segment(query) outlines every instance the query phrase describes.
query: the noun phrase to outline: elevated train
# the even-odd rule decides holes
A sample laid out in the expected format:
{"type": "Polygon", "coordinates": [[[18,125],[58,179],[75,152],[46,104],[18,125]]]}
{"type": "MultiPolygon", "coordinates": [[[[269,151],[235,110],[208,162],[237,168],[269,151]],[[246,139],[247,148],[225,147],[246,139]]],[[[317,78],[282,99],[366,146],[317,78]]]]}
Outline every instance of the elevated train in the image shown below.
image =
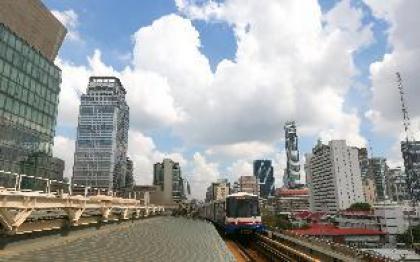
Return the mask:
{"type": "Polygon", "coordinates": [[[199,213],[200,217],[204,218],[212,222],[226,234],[251,234],[257,232],[262,232],[264,229],[263,225],[261,221],[261,216],[258,196],[243,192],[228,195],[225,200],[214,201],[209,203],[207,203],[200,207],[199,213]]]}

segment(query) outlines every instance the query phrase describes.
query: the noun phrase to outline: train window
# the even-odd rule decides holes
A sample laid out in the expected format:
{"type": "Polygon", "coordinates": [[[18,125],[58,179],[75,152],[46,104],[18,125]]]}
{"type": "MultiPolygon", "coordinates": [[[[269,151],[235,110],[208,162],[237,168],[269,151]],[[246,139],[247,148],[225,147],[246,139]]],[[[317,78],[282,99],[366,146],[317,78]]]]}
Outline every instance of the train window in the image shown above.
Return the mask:
{"type": "Polygon", "coordinates": [[[226,207],[227,217],[231,217],[235,218],[240,217],[246,217],[259,216],[260,212],[258,200],[257,198],[243,198],[239,199],[235,198],[228,198],[226,202],[226,207]]]}

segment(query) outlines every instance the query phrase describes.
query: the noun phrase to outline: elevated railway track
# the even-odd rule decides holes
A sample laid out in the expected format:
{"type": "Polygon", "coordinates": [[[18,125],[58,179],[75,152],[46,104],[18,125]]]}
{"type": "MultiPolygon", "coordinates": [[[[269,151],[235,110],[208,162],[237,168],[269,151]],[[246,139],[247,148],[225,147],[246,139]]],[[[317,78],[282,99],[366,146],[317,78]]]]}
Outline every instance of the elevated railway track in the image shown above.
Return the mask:
{"type": "Polygon", "coordinates": [[[64,194],[57,195],[52,193],[32,192],[15,191],[3,188],[0,188],[0,217],[1,233],[9,235],[17,234],[21,234],[33,232],[58,229],[65,227],[101,223],[105,223],[109,221],[136,219],[153,215],[163,212],[164,208],[160,206],[149,205],[138,199],[126,199],[118,197],[102,195],[87,196],[64,194]]]}

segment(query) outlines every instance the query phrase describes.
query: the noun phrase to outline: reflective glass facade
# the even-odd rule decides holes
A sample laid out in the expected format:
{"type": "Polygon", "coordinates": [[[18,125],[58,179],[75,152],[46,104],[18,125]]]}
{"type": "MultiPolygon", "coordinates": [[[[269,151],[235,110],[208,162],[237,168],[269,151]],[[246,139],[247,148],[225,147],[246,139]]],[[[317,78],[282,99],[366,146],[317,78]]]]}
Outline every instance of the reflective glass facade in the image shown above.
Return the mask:
{"type": "Polygon", "coordinates": [[[24,40],[16,35],[6,26],[0,23],[0,170],[8,170],[14,172],[23,172],[26,166],[31,164],[28,158],[43,156],[52,156],[52,150],[61,80],[61,70],[24,40]]]}
{"type": "Polygon", "coordinates": [[[79,113],[76,147],[73,172],[73,183],[87,186],[105,188],[112,190],[119,189],[125,187],[126,174],[130,171],[127,168],[127,153],[128,139],[129,117],[129,108],[125,100],[126,92],[119,79],[114,77],[91,77],[86,94],[82,95],[79,113]]]}
{"type": "Polygon", "coordinates": [[[263,198],[268,198],[269,196],[273,196],[275,191],[275,182],[272,163],[271,160],[255,160],[253,163],[253,173],[255,177],[257,177],[259,183],[260,189],[260,196],[263,198]]]}

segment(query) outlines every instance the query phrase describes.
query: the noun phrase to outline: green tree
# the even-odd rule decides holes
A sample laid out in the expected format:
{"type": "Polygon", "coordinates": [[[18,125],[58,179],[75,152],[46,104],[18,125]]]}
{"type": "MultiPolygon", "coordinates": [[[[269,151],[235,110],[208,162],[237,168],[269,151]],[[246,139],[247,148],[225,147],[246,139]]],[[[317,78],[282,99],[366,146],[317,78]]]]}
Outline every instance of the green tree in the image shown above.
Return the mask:
{"type": "MultiPolygon", "coordinates": [[[[408,245],[411,244],[411,236],[410,229],[408,229],[408,230],[403,233],[405,234],[398,235],[397,238],[397,242],[404,243],[408,245]]],[[[412,229],[413,239],[414,243],[420,243],[420,225],[416,225],[418,226],[413,226],[412,229]]]]}
{"type": "Polygon", "coordinates": [[[356,202],[358,203],[354,203],[346,210],[353,211],[371,211],[372,209],[371,205],[369,203],[361,202],[356,202]]]}

